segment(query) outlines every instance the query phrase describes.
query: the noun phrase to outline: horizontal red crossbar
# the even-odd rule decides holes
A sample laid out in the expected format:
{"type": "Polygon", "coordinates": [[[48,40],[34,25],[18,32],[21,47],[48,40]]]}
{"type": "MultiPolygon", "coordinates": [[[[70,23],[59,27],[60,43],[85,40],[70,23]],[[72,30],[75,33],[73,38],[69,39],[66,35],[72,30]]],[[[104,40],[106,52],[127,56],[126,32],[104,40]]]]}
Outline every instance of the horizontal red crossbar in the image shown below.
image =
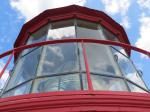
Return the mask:
{"type": "Polygon", "coordinates": [[[101,40],[89,38],[87,40],[87,36],[86,38],[70,38],[58,40],[52,40],[40,42],[28,45],[21,46],[8,51],[0,55],[0,58],[2,58],[8,55],[9,55],[14,52],[17,53],[21,52],[22,50],[29,49],[29,48],[41,46],[50,44],[65,43],[78,42],[83,43],[81,42],[88,43],[95,43],[107,45],[111,45],[118,46],[122,47],[126,49],[133,50],[146,55],[150,58],[150,52],[144,50],[130,45],[128,44],[123,43],[114,41],[106,40],[101,40]]]}

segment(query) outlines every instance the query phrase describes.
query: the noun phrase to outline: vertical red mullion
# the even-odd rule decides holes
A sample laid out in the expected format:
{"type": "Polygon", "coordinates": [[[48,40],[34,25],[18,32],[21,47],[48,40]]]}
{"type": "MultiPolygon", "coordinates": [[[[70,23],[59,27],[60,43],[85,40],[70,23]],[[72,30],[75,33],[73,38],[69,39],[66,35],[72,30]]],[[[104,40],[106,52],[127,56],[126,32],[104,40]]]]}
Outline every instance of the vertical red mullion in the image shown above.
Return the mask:
{"type": "Polygon", "coordinates": [[[92,83],[90,75],[89,64],[88,66],[88,61],[86,53],[86,51],[83,41],[82,42],[82,46],[84,59],[86,71],[87,80],[89,92],[90,91],[94,90],[93,89],[92,83]]]}
{"type": "Polygon", "coordinates": [[[14,54],[14,51],[13,51],[10,56],[7,62],[4,67],[0,73],[0,79],[2,77],[6,69],[11,61],[14,54]]]}

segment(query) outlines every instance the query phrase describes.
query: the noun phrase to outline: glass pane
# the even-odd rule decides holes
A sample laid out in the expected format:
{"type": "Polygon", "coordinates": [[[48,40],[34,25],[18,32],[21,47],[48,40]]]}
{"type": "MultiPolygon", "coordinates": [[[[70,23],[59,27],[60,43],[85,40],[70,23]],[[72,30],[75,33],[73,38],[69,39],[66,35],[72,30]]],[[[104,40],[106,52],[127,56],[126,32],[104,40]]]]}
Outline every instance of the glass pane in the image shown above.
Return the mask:
{"type": "Polygon", "coordinates": [[[119,41],[117,36],[116,36],[109,31],[105,28],[101,26],[101,27],[103,30],[103,34],[104,34],[106,39],[113,41],[119,41]]]}
{"type": "Polygon", "coordinates": [[[69,38],[75,38],[75,27],[74,26],[70,26],[70,27],[61,28],[55,29],[49,29],[48,34],[48,38],[49,40],[56,39],[69,38]]]}
{"type": "Polygon", "coordinates": [[[39,30],[32,34],[31,35],[28,40],[27,44],[35,43],[43,41],[46,39],[46,36],[48,32],[49,25],[47,25],[43,27],[39,29],[39,30]]]}
{"type": "Polygon", "coordinates": [[[3,94],[2,97],[6,97],[20,95],[27,94],[31,91],[30,90],[32,82],[31,81],[29,82],[24,84],[18,87],[3,94]]]}
{"type": "Polygon", "coordinates": [[[77,32],[77,37],[82,38],[91,38],[95,39],[93,38],[98,39],[104,39],[104,36],[102,30],[101,31],[98,25],[99,24],[95,24],[93,23],[80,20],[77,20],[77,30],[76,28],[77,32]]]}
{"type": "Polygon", "coordinates": [[[81,89],[80,78],[78,74],[74,74],[76,75],[68,75],[60,76],[60,81],[59,90],[61,91],[74,90],[80,90],[81,89]]]}
{"type": "Polygon", "coordinates": [[[39,48],[35,50],[29,54],[19,59],[17,64],[16,65],[14,72],[12,75],[12,76],[8,84],[7,89],[7,90],[13,87],[15,87],[15,86],[24,82],[35,77],[36,73],[36,71],[37,67],[41,52],[41,48],[39,48]]]}
{"type": "Polygon", "coordinates": [[[75,38],[76,36],[75,31],[74,20],[66,20],[68,21],[55,22],[51,23],[51,27],[48,31],[48,39],[50,40],[55,39],[70,38],[75,38]]]}
{"type": "Polygon", "coordinates": [[[73,43],[67,43],[69,44],[65,44],[49,45],[44,47],[43,55],[40,62],[40,66],[38,70],[38,75],[48,75],[57,73],[72,72],[79,71],[78,57],[77,48],[77,44],[73,43]]]}
{"type": "Polygon", "coordinates": [[[129,57],[127,53],[122,47],[116,46],[111,46],[113,50],[113,53],[119,52],[124,55],[124,56],[129,57]]]}
{"type": "Polygon", "coordinates": [[[33,88],[33,93],[47,92],[50,91],[58,91],[59,81],[59,76],[56,76],[54,77],[41,78],[36,80],[35,80],[33,88]]]}
{"type": "Polygon", "coordinates": [[[124,80],[117,78],[108,77],[97,75],[91,75],[92,82],[94,90],[102,90],[117,91],[127,91],[127,88],[125,84],[124,80]]]}
{"type": "Polygon", "coordinates": [[[74,26],[74,21],[76,20],[72,19],[70,19],[68,20],[61,21],[53,22],[51,24],[51,29],[63,28],[64,27],[74,26]]]}
{"type": "Polygon", "coordinates": [[[79,19],[77,19],[76,22],[77,26],[80,27],[90,29],[97,30],[98,28],[98,24],[93,22],[81,20],[79,19]]]}
{"type": "Polygon", "coordinates": [[[131,91],[132,92],[136,92],[147,93],[147,92],[133,84],[129,82],[127,82],[129,87],[131,91]]]}
{"type": "Polygon", "coordinates": [[[108,75],[120,75],[120,72],[113,58],[113,56],[110,50],[107,46],[103,45],[95,44],[84,44],[86,48],[87,57],[89,65],[90,72],[99,74],[108,75]]]}
{"type": "Polygon", "coordinates": [[[34,85],[33,92],[36,93],[42,92],[55,91],[60,91],[75,90],[79,90],[81,89],[79,75],[77,74],[74,74],[70,75],[64,75],[52,77],[41,78],[36,80],[34,85]]]}
{"type": "Polygon", "coordinates": [[[125,76],[126,78],[132,81],[142,87],[146,89],[146,87],[144,83],[139,75],[132,62],[129,58],[125,57],[127,56],[122,54],[126,54],[122,51],[125,51],[122,49],[119,51],[118,51],[114,49],[113,48],[114,55],[117,56],[117,59],[116,59],[122,72],[125,76]]]}
{"type": "Polygon", "coordinates": [[[116,57],[117,55],[116,59],[120,67],[120,68],[124,75],[132,74],[136,72],[136,71],[131,62],[125,55],[121,54],[123,52],[121,51],[117,51],[113,49],[113,52],[116,57]]]}
{"type": "MultiPolygon", "coordinates": [[[[28,40],[27,43],[27,45],[39,42],[45,41],[46,39],[47,34],[48,30],[48,25],[47,25],[43,27],[39,29],[39,30],[32,34],[31,35],[28,40]]],[[[21,56],[23,56],[28,53],[36,49],[37,49],[37,47],[33,47],[35,48],[32,48],[24,50],[21,56]]]]}

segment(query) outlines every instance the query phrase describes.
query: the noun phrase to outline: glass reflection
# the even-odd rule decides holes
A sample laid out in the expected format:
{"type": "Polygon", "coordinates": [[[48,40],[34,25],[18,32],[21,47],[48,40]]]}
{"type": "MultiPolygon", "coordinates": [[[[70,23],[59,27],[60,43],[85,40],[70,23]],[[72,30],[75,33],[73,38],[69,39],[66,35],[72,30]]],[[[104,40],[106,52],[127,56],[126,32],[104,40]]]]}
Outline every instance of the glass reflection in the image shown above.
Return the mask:
{"type": "Polygon", "coordinates": [[[48,32],[48,37],[46,37],[50,40],[55,39],[70,38],[75,38],[75,27],[74,26],[70,26],[70,27],[61,28],[55,29],[49,29],[48,32]]]}
{"type": "MultiPolygon", "coordinates": [[[[43,27],[34,33],[32,34],[31,35],[28,40],[26,44],[29,45],[35,43],[41,42],[46,40],[47,33],[48,31],[48,26],[50,25],[47,25],[43,27]]],[[[23,56],[30,52],[31,52],[38,48],[39,47],[35,47],[33,48],[27,49],[22,52],[21,56],[23,56]]]]}
{"type": "Polygon", "coordinates": [[[77,52],[77,48],[76,44],[72,43],[68,43],[68,44],[49,45],[44,47],[45,52],[44,53],[42,60],[41,58],[40,66],[38,70],[38,75],[48,75],[52,74],[57,73],[72,72],[79,71],[78,57],[77,52]]]}
{"type": "MultiPolygon", "coordinates": [[[[109,46],[97,44],[86,44],[86,51],[89,65],[90,71],[90,72],[102,74],[109,75],[120,75],[120,73],[119,69],[118,69],[116,64],[113,59],[111,49],[110,51],[109,46]]],[[[105,39],[105,35],[103,33],[102,27],[97,24],[80,20],[77,20],[77,37],[82,38],[90,38],[101,39],[105,39]]]]}
{"type": "Polygon", "coordinates": [[[127,82],[129,87],[132,93],[133,92],[138,92],[147,93],[147,92],[133,84],[129,82],[127,82]]]}
{"type": "Polygon", "coordinates": [[[106,39],[108,40],[115,41],[119,41],[117,36],[116,36],[109,31],[105,28],[101,26],[103,33],[104,34],[106,39]]]}
{"type": "Polygon", "coordinates": [[[75,31],[74,20],[66,20],[68,21],[64,21],[56,22],[52,23],[48,31],[48,35],[47,36],[48,40],[56,39],[69,38],[75,38],[76,36],[75,31]]]}
{"type": "Polygon", "coordinates": [[[31,80],[30,82],[24,84],[18,87],[3,94],[2,97],[14,96],[19,95],[28,94],[30,90],[31,86],[31,82],[32,84],[31,80]]]}
{"type": "Polygon", "coordinates": [[[120,51],[117,51],[117,50],[113,48],[114,49],[112,49],[115,56],[117,56],[117,63],[118,63],[120,68],[122,72],[125,76],[126,78],[132,81],[142,87],[146,89],[146,87],[144,83],[139,75],[132,62],[127,56],[127,55],[123,49],[120,49],[120,51]]]}
{"type": "Polygon", "coordinates": [[[107,46],[95,44],[87,44],[85,45],[86,47],[86,51],[89,65],[90,71],[90,72],[99,74],[108,75],[120,75],[120,72],[115,63],[112,57],[112,54],[107,46]]]}
{"type": "Polygon", "coordinates": [[[92,82],[94,90],[102,90],[117,91],[127,91],[126,85],[125,84],[123,80],[118,78],[107,77],[98,75],[91,75],[92,82]]]}
{"type": "Polygon", "coordinates": [[[60,77],[60,82],[59,83],[60,85],[59,90],[62,91],[67,90],[65,91],[70,90],[80,90],[81,89],[79,75],[77,74],[73,75],[65,75],[60,77]]]}
{"type": "Polygon", "coordinates": [[[35,50],[29,54],[21,58],[20,59],[15,68],[14,73],[13,73],[8,85],[7,86],[7,90],[11,88],[16,86],[17,85],[22,83],[30,79],[35,77],[36,73],[36,71],[39,59],[41,52],[41,48],[39,48],[35,50]]]}
{"type": "Polygon", "coordinates": [[[77,20],[77,28],[76,29],[77,33],[77,37],[80,38],[91,38],[95,39],[93,38],[98,39],[105,39],[104,35],[101,29],[100,30],[100,26],[97,24],[92,23],[80,20],[77,20]]]}
{"type": "Polygon", "coordinates": [[[81,86],[79,78],[79,74],[73,74],[71,75],[64,75],[52,77],[50,77],[38,79],[35,82],[33,92],[36,93],[42,92],[55,91],[60,91],[75,90],[80,90],[81,88],[81,86]]]}
{"type": "Polygon", "coordinates": [[[33,92],[37,93],[42,92],[54,91],[58,91],[59,79],[59,77],[57,76],[55,77],[49,77],[41,79],[36,80],[35,83],[33,92]]]}
{"type": "Polygon", "coordinates": [[[46,39],[46,36],[48,32],[49,25],[47,25],[43,27],[34,33],[32,34],[31,35],[28,40],[27,43],[27,44],[31,44],[43,41],[46,39]]]}

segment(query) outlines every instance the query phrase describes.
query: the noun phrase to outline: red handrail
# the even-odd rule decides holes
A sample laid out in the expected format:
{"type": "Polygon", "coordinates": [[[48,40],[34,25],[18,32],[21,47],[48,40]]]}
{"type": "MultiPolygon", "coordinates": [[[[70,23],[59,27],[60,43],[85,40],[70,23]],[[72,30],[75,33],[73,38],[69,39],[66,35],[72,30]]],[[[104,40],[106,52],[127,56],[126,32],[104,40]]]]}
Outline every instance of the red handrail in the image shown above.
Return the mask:
{"type": "Polygon", "coordinates": [[[0,74],[0,78],[1,78],[6,69],[10,62],[14,54],[14,53],[18,53],[22,51],[23,50],[35,47],[51,44],[65,43],[78,42],[82,43],[83,51],[85,62],[87,74],[88,84],[89,90],[93,90],[91,79],[89,73],[88,63],[86,58],[85,51],[86,53],[83,43],[95,43],[107,45],[113,45],[122,47],[129,50],[134,50],[143,54],[148,55],[146,56],[150,57],[150,52],[146,51],[136,47],[123,43],[114,41],[106,40],[90,39],[91,38],[86,39],[88,38],[68,38],[66,39],[56,40],[52,40],[40,42],[28,45],[25,45],[15,48],[0,55],[0,58],[2,58],[6,56],[11,54],[11,55],[8,60],[6,64],[0,74]]]}
{"type": "Polygon", "coordinates": [[[146,55],[150,58],[150,52],[144,50],[130,45],[128,44],[123,43],[114,41],[106,40],[101,40],[89,38],[88,39],[86,38],[68,38],[66,39],[56,40],[52,40],[40,42],[28,45],[24,45],[13,49],[3,53],[3,54],[0,55],[0,58],[4,57],[11,54],[13,52],[17,53],[23,50],[34,47],[46,45],[51,44],[64,43],[77,42],[92,43],[97,43],[107,45],[113,45],[123,47],[123,48],[136,51],[146,55]]]}

